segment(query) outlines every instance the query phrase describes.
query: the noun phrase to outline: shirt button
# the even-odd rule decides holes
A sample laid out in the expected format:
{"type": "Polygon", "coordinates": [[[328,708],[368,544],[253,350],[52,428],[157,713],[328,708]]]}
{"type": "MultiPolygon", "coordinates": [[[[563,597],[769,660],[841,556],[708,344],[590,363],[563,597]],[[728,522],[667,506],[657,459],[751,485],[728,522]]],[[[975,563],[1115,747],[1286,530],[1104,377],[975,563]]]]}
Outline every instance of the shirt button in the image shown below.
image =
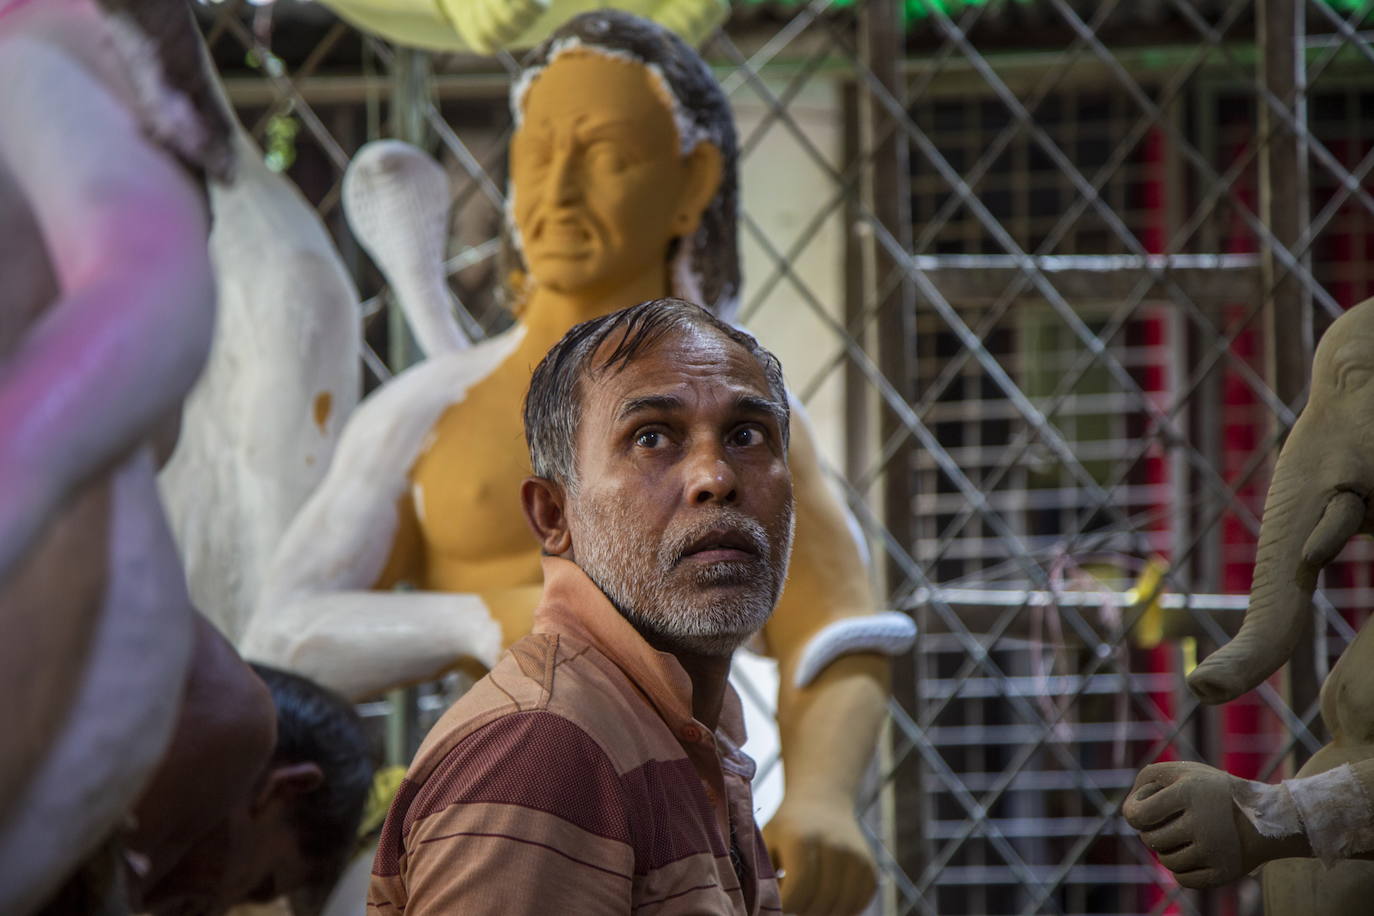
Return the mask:
{"type": "Polygon", "coordinates": [[[702,729],[693,724],[686,724],[680,731],[680,735],[683,740],[694,743],[699,742],[702,738],[702,729]]]}

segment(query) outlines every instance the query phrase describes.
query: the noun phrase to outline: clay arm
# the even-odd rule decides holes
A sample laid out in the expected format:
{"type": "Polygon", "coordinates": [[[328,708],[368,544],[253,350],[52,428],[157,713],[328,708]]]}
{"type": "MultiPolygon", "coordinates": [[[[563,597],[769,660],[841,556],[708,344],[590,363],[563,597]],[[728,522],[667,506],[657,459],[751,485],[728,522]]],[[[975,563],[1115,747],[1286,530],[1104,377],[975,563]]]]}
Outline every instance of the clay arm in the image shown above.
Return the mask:
{"type": "Polygon", "coordinates": [[[857,913],[868,903],[875,889],[874,863],[855,816],[856,799],[885,717],[890,665],[887,656],[865,652],[835,660],[808,689],[797,689],[787,682],[788,665],[782,665],[783,682],[779,694],[779,730],[785,766],[785,796],[780,808],[763,832],[774,864],[782,873],[781,887],[784,910],[790,913],[857,913]]]}
{"type": "Polygon", "coordinates": [[[1201,763],[1183,762],[1154,764],[1141,771],[1122,810],[1125,817],[1184,886],[1199,888],[1229,883],[1272,859],[1315,856],[1328,865],[1345,858],[1374,859],[1374,758],[1273,785],[1241,779],[1201,763]]]}
{"type": "Polygon", "coordinates": [[[245,656],[300,673],[356,702],[377,696],[390,689],[434,679],[468,659],[490,668],[501,650],[500,628],[481,596],[427,592],[377,592],[351,591],[299,595],[275,609],[282,629],[300,624],[292,636],[272,642],[250,629],[244,648],[245,656]]]}
{"type": "Polygon", "coordinates": [[[850,519],[823,475],[807,419],[794,402],[790,452],[797,506],[797,533],[786,590],[765,632],[768,647],[780,662],[779,723],[785,770],[785,795],[781,807],[764,832],[775,866],[785,872],[781,885],[784,909],[790,913],[854,913],[865,907],[874,890],[874,863],[855,816],[856,798],[885,718],[890,676],[890,654],[908,650],[915,628],[902,615],[876,614],[860,543],[852,532],[850,519]]]}
{"type": "Polygon", "coordinates": [[[149,142],[125,107],[98,80],[51,45],[21,38],[6,43],[0,57],[0,124],[25,126],[0,131],[0,169],[12,176],[37,218],[61,293],[0,370],[0,493],[0,580],[4,577],[74,486],[125,453],[177,408],[206,359],[213,322],[214,293],[206,244],[206,213],[200,189],[173,159],[149,142]]]}
{"type": "Polygon", "coordinates": [[[476,595],[369,590],[394,576],[398,542],[411,524],[409,474],[441,413],[507,354],[518,338],[512,335],[440,360],[431,360],[402,374],[366,399],[348,420],[327,476],[289,527],[268,570],[260,598],[241,647],[245,657],[297,671],[355,700],[438,675],[466,658],[490,667],[501,649],[501,631],[486,600],[476,595]]]}

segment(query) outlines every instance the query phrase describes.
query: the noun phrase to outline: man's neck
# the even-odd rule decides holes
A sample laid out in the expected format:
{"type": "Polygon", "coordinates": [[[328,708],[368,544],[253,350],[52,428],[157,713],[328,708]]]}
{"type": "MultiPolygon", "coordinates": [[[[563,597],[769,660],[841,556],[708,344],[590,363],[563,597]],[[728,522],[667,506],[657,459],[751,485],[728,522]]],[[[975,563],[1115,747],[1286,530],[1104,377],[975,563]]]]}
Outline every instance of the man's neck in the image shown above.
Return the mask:
{"type": "Polygon", "coordinates": [[[667,649],[678,661],[688,675],[692,685],[692,709],[693,717],[714,732],[718,725],[729,676],[732,656],[702,655],[677,649],[667,649]]]}

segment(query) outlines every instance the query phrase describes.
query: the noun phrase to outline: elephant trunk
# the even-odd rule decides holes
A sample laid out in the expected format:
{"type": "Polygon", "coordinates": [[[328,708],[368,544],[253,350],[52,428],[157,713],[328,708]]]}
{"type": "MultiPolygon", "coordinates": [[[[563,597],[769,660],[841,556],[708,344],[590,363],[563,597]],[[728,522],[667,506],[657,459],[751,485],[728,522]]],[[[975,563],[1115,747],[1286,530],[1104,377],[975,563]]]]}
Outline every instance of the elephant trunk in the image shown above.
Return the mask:
{"type": "Polygon", "coordinates": [[[1311,599],[1320,570],[1338,554],[1349,537],[1363,527],[1366,511],[1365,496],[1342,482],[1320,482],[1321,459],[1302,447],[1304,426],[1313,426],[1312,419],[1302,417],[1281,454],[1266,499],[1248,609],[1238,635],[1203,661],[1187,679],[1191,691],[1209,705],[1227,702],[1256,687],[1290,658],[1311,619],[1311,599]]]}

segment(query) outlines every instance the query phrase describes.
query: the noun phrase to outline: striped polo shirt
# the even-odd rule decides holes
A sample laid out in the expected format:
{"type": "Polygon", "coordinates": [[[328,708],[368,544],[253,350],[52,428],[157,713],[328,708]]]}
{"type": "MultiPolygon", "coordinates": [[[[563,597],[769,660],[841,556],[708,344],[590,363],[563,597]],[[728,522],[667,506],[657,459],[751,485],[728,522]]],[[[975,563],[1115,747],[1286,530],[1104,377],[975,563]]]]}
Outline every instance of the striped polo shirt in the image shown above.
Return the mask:
{"type": "Polygon", "coordinates": [[[554,556],[544,559],[545,590],[531,634],[513,645],[494,668],[446,713],[427,736],[390,808],[372,870],[368,916],[448,914],[742,914],[781,913],[776,879],[753,815],[751,787],[755,764],[739,749],[744,740],[741,702],[729,686],[715,734],[691,716],[691,681],[673,655],[653,650],[574,563],[554,556]]]}

